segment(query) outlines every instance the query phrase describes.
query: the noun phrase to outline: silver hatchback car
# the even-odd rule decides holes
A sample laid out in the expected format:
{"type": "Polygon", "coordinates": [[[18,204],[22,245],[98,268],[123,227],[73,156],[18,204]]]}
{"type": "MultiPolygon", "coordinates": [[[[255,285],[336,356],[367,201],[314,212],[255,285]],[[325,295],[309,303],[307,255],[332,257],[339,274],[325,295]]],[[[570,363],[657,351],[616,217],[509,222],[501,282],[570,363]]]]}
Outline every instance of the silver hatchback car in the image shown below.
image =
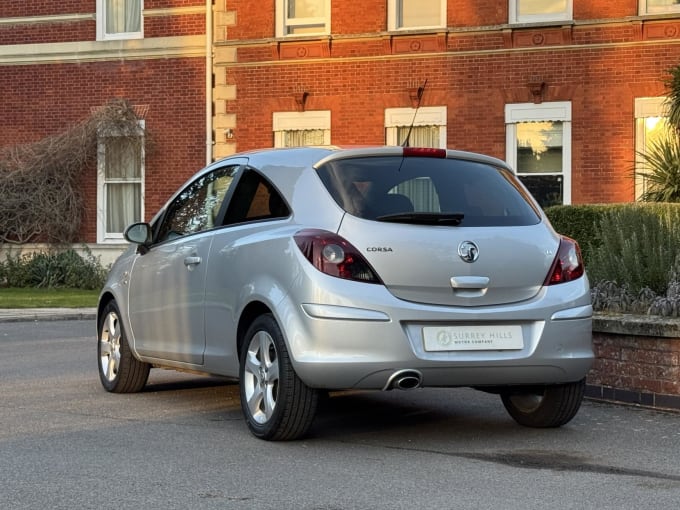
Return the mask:
{"type": "Polygon", "coordinates": [[[101,382],[108,392],[138,392],[145,386],[151,366],[210,373],[239,379],[242,410],[251,433],[262,439],[284,440],[302,437],[311,426],[322,391],[350,389],[383,390],[467,386],[499,394],[507,411],[520,425],[557,428],[575,416],[584,396],[585,378],[593,360],[589,286],[577,242],[556,234],[542,210],[503,161],[482,155],[441,149],[390,147],[343,149],[327,147],[268,150],[239,154],[213,164],[199,172],[171,198],[151,222],[131,225],[124,236],[133,245],[114,263],[98,305],[98,363],[101,382]]]}

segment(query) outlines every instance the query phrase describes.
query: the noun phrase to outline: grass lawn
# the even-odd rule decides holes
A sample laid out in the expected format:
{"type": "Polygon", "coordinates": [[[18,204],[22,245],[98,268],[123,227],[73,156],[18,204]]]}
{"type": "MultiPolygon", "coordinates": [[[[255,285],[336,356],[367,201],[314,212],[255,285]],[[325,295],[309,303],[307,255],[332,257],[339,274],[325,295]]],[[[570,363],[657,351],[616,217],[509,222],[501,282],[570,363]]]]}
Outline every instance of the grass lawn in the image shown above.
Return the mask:
{"type": "Polygon", "coordinates": [[[23,288],[0,288],[0,308],[52,308],[50,307],[63,308],[96,307],[99,290],[63,289],[23,288]]]}

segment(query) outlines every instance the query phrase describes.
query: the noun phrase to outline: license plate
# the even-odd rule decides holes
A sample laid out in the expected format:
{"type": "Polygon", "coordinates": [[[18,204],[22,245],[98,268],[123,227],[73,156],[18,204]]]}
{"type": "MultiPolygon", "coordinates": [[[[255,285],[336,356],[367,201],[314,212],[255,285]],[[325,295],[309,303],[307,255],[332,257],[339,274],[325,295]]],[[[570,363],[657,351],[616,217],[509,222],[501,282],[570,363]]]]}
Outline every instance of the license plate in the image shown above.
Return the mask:
{"type": "Polygon", "coordinates": [[[424,327],[423,332],[424,347],[426,351],[463,351],[486,350],[515,350],[522,349],[524,345],[521,325],[470,325],[468,326],[446,326],[424,327]]]}

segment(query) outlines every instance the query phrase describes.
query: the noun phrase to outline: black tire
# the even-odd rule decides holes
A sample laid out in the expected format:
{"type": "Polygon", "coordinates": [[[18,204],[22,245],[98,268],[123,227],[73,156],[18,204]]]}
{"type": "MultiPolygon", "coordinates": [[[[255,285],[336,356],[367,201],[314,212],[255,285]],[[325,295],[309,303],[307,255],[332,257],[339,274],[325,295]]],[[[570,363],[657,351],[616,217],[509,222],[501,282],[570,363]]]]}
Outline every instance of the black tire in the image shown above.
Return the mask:
{"type": "Polygon", "coordinates": [[[502,401],[508,413],[519,424],[530,427],[542,428],[559,427],[569,422],[578,413],[585,391],[585,379],[572,383],[513,389],[501,394],[502,401]]]}
{"type": "Polygon", "coordinates": [[[240,370],[239,374],[241,405],[246,422],[252,434],[261,439],[278,441],[298,439],[306,434],[314,419],[319,401],[318,391],[309,387],[300,380],[294,370],[280,329],[274,317],[270,314],[258,316],[247,331],[240,355],[240,370]]]}
{"type": "Polygon", "coordinates": [[[142,391],[149,377],[150,365],[135,358],[129,346],[119,310],[115,301],[111,301],[105,307],[100,317],[98,327],[98,344],[97,351],[99,376],[102,384],[107,391],[115,393],[132,393],[142,391]]]}

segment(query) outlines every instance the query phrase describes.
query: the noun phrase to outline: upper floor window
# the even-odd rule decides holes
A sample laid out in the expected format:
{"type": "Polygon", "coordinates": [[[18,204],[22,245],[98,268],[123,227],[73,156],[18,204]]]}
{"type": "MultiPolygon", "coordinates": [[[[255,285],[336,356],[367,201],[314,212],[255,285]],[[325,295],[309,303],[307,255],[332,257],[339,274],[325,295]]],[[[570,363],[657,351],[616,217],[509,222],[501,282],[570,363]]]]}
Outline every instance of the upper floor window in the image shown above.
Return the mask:
{"type": "Polygon", "coordinates": [[[543,22],[571,20],[573,15],[572,12],[573,5],[571,0],[509,0],[509,23],[543,22]]]}
{"type": "Polygon", "coordinates": [[[389,0],[388,7],[388,25],[390,30],[442,27],[446,25],[446,6],[447,2],[444,0],[389,0]]]}
{"type": "Polygon", "coordinates": [[[537,104],[531,103],[506,105],[506,160],[513,168],[519,178],[537,200],[542,207],[571,203],[571,102],[555,102],[537,104]]]}
{"type": "Polygon", "coordinates": [[[288,147],[311,146],[330,145],[330,111],[306,111],[304,112],[274,112],[273,117],[274,146],[278,148],[288,147]]]}
{"type": "Polygon", "coordinates": [[[276,11],[277,21],[277,36],[330,34],[330,0],[277,0],[277,7],[276,11]]]}
{"type": "Polygon", "coordinates": [[[640,0],[639,5],[639,11],[640,15],[675,12],[680,12],[680,0],[640,0]]]}
{"type": "Polygon", "coordinates": [[[97,40],[128,39],[143,38],[143,19],[142,15],[143,5],[143,0],[97,0],[97,40]]]}

